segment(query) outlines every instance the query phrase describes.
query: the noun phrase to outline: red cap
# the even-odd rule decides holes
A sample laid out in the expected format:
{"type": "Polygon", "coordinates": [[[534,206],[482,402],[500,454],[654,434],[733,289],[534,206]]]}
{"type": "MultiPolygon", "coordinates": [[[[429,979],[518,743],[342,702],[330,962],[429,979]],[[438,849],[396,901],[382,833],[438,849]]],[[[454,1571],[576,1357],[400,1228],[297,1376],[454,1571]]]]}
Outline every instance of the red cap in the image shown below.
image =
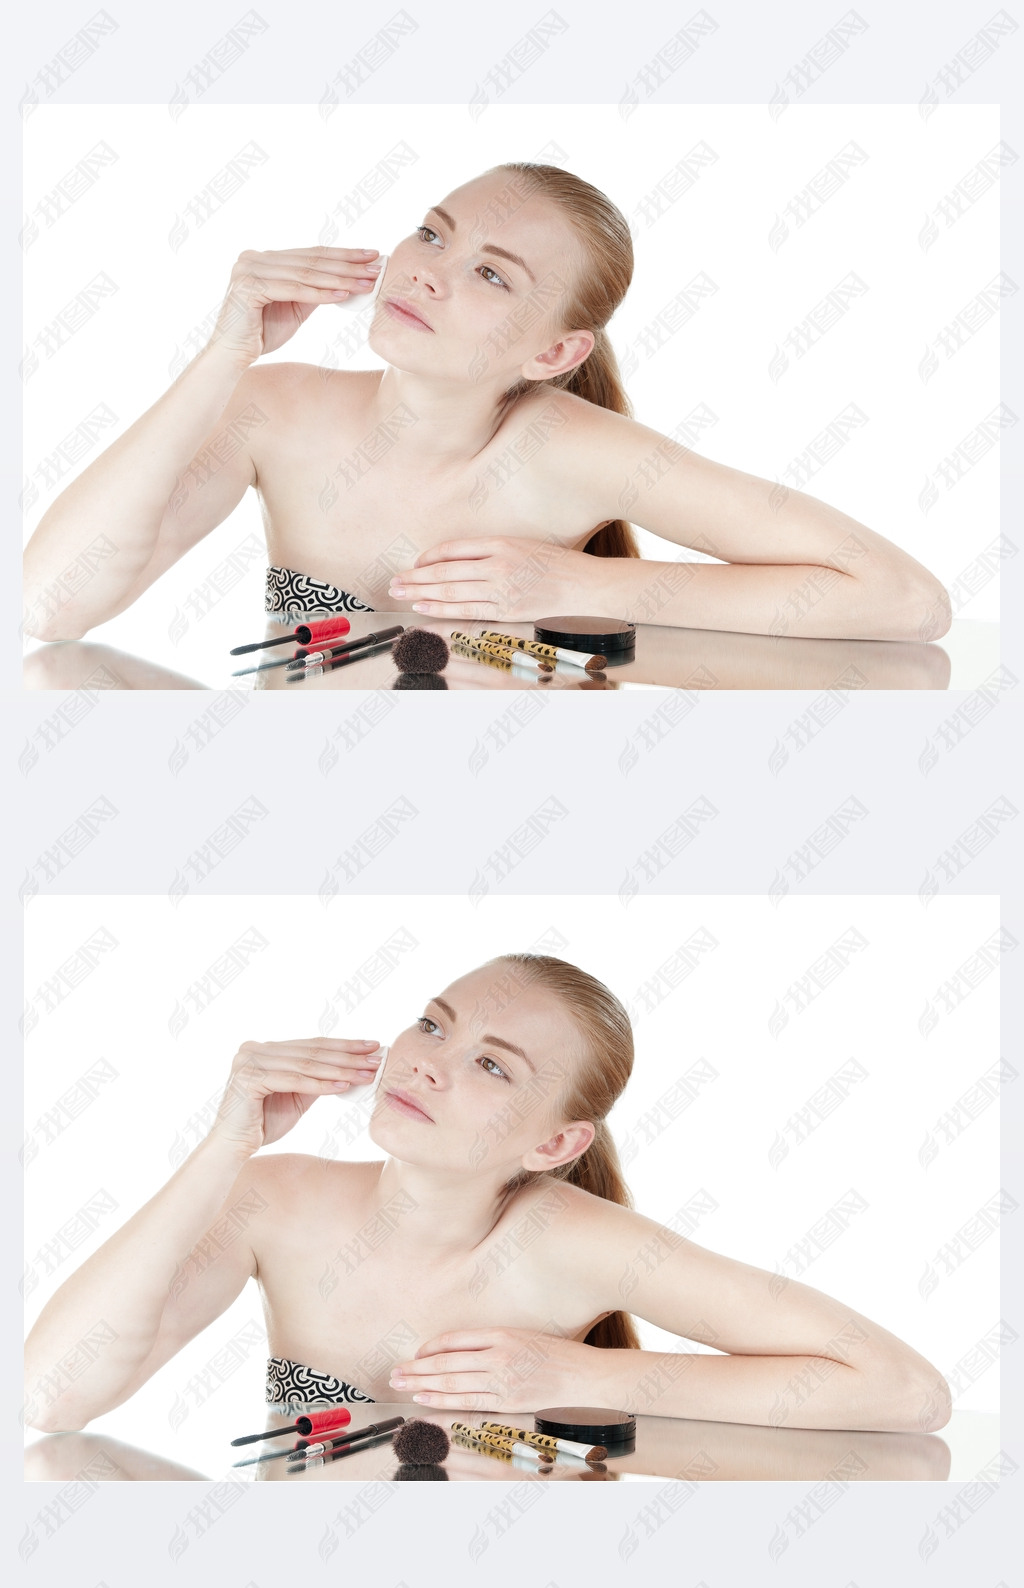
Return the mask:
{"type": "Polygon", "coordinates": [[[341,639],[350,632],[351,626],[349,619],[341,615],[302,625],[309,632],[310,640],[306,644],[311,642],[341,639]]]}
{"type": "Polygon", "coordinates": [[[351,1422],[351,1413],[346,1407],[335,1407],[300,1416],[296,1422],[297,1430],[304,1435],[324,1433],[330,1431],[339,1432],[351,1422]]]}

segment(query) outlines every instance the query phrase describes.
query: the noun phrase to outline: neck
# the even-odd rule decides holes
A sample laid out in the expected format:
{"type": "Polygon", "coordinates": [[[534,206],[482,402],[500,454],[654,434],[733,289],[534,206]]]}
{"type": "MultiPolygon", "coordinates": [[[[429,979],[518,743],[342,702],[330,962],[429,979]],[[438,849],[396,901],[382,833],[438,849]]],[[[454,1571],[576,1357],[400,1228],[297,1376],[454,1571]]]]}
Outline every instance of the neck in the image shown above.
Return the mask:
{"type": "Polygon", "coordinates": [[[402,1250],[434,1262],[468,1256],[484,1243],[494,1229],[510,1200],[504,1193],[504,1185],[515,1171],[515,1165],[499,1175],[469,1177],[465,1174],[429,1169],[389,1157],[381,1164],[379,1176],[372,1185],[371,1202],[373,1211],[381,1214],[390,1203],[388,1222],[394,1221],[394,1238],[402,1250]]]}
{"type": "Polygon", "coordinates": [[[508,381],[482,382],[478,385],[433,378],[387,366],[369,406],[368,429],[387,423],[397,408],[408,410],[408,418],[394,429],[394,443],[389,454],[389,465],[404,463],[422,472],[438,472],[472,463],[490,444],[512,404],[503,397],[508,381]]]}

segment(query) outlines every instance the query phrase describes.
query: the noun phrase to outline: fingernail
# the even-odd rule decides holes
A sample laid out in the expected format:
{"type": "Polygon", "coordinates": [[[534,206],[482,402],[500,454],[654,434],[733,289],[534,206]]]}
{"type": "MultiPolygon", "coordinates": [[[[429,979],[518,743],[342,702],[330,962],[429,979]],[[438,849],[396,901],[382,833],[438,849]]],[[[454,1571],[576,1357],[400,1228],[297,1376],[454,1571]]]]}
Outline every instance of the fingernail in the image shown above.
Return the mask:
{"type": "Polygon", "coordinates": [[[373,273],[378,273],[383,267],[381,260],[376,260],[365,267],[368,272],[373,273]]]}
{"type": "Polygon", "coordinates": [[[391,1382],[394,1387],[406,1387],[406,1379],[400,1375],[396,1375],[392,1377],[391,1382]]]}
{"type": "Polygon", "coordinates": [[[402,598],[406,596],[406,590],[404,586],[398,584],[394,584],[389,589],[388,593],[397,597],[402,598]]]}
{"type": "Polygon", "coordinates": [[[376,1056],[368,1056],[365,1061],[367,1065],[375,1066],[379,1065],[381,1061],[380,1057],[376,1056]]]}

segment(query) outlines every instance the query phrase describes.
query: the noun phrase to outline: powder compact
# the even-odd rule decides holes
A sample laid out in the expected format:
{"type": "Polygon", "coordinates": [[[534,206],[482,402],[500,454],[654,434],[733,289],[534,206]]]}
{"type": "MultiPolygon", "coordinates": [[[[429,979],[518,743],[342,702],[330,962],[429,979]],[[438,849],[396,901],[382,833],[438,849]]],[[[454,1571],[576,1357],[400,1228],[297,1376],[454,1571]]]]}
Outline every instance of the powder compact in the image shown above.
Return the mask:
{"type": "Polygon", "coordinates": [[[535,1432],[587,1444],[605,1446],[609,1456],[629,1454],[635,1449],[636,1416],[628,1411],[580,1406],[539,1409],[535,1414],[535,1432]]]}
{"type": "Polygon", "coordinates": [[[636,625],[621,619],[581,616],[560,616],[536,620],[534,624],[534,638],[542,643],[590,654],[603,655],[610,667],[634,660],[635,655],[636,625]]]}

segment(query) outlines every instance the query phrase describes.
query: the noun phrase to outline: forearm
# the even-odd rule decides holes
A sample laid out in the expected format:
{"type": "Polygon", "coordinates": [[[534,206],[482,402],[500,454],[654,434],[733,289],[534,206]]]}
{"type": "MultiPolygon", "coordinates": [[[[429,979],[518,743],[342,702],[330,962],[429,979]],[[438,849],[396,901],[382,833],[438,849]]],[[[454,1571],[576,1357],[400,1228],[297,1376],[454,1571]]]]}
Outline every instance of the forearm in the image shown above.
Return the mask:
{"type": "Polygon", "coordinates": [[[153,1348],[172,1289],[190,1254],[215,1219],[246,1161],[237,1151],[207,1137],[181,1165],[164,1187],[70,1276],[47,1303],[28,1336],[25,1348],[26,1419],[31,1426],[48,1429],[77,1428],[120,1401],[153,1348]],[[73,1369],[85,1357],[90,1359],[88,1372],[80,1378],[73,1369]]]}
{"type": "Polygon", "coordinates": [[[783,1356],[660,1352],[614,1349],[602,1351],[593,1369],[599,1381],[593,1391],[604,1397],[599,1403],[658,1417],[674,1417],[785,1428],[862,1430],[925,1433],[945,1425],[949,1415],[948,1386],[922,1357],[879,1361],[877,1367],[855,1367],[829,1358],[803,1355],[783,1356]]]}
{"type": "Polygon", "coordinates": [[[131,601],[139,577],[153,556],[166,509],[181,475],[227,405],[247,366],[213,346],[198,354],[162,396],[63,491],[44,514],[25,551],[24,572],[25,630],[39,639],[79,638],[91,627],[112,617],[131,601]]]}
{"type": "Polygon", "coordinates": [[[937,639],[949,629],[949,602],[942,585],[910,557],[870,557],[862,564],[855,545],[835,553],[849,568],[788,563],[777,564],[682,562],[595,558],[589,578],[597,604],[595,615],[625,617],[633,622],[784,637],[917,641],[937,639]]]}

